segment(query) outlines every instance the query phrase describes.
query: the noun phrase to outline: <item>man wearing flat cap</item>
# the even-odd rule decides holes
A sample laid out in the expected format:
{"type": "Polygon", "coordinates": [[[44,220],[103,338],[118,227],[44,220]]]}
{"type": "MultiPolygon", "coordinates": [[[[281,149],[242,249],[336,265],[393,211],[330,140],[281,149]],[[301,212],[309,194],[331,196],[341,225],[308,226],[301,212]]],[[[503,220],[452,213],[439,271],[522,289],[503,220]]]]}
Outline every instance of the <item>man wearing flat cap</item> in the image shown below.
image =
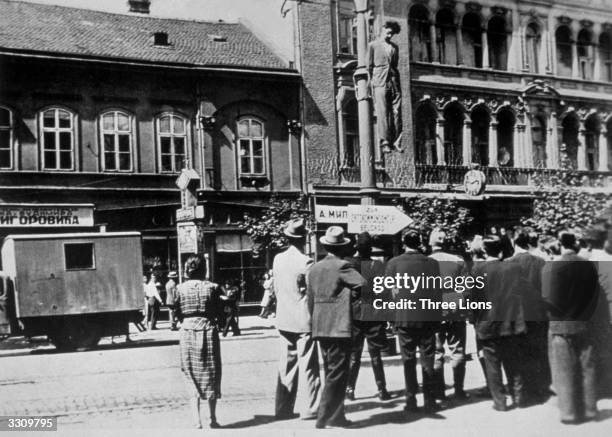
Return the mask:
{"type": "Polygon", "coordinates": [[[346,419],[344,409],[344,399],[348,381],[351,349],[352,319],[352,301],[358,298],[362,286],[366,285],[364,278],[343,258],[351,241],[345,237],[344,230],[338,226],[331,226],[320,240],[328,255],[311,267],[307,274],[307,289],[309,310],[312,315],[312,337],[318,340],[323,358],[325,373],[325,381],[317,417],[316,428],[351,426],[351,422],[346,419]]]}
{"type": "Polygon", "coordinates": [[[308,232],[302,219],[289,221],[283,231],[289,243],[288,248],[274,257],[273,273],[277,303],[276,322],[280,340],[280,355],[275,406],[275,415],[278,420],[293,418],[299,386],[302,394],[299,398],[298,408],[302,419],[315,419],[320,401],[320,389],[319,362],[317,348],[311,334],[311,320],[306,293],[305,276],[313,261],[303,253],[308,232]]]}
{"type": "Polygon", "coordinates": [[[390,396],[386,389],[386,382],[381,352],[386,346],[387,341],[386,332],[386,321],[379,319],[374,312],[373,304],[374,298],[374,278],[384,276],[384,263],[371,258],[373,243],[372,236],[367,232],[358,234],[355,248],[358,255],[345,258],[364,278],[368,283],[361,288],[360,298],[353,302],[352,350],[351,352],[349,381],[346,394],[347,400],[355,400],[354,391],[360,368],[364,339],[368,344],[368,350],[380,400],[389,400],[390,396]]]}

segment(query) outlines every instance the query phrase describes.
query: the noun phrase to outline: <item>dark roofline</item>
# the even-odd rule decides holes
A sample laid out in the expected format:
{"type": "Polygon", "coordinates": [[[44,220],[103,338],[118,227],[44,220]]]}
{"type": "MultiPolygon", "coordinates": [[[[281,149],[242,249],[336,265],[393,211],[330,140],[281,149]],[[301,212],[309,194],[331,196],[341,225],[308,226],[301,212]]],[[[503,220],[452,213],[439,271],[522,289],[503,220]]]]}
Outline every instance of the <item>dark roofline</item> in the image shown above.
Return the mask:
{"type": "Polygon", "coordinates": [[[125,58],[89,56],[60,53],[23,50],[0,47],[0,55],[28,58],[48,59],[66,61],[76,61],[146,67],[153,67],[194,71],[204,71],[261,74],[268,75],[285,76],[298,78],[302,76],[297,70],[288,68],[282,69],[242,66],[231,67],[224,64],[216,65],[203,65],[183,63],[159,62],[125,58]]]}

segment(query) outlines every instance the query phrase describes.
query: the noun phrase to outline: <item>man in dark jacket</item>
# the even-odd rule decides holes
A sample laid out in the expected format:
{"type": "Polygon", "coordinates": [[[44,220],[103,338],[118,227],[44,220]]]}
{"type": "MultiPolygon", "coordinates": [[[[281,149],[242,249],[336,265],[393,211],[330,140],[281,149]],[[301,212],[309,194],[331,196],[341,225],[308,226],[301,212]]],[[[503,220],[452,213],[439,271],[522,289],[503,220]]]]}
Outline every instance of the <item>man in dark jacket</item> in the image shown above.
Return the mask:
{"type": "Polygon", "coordinates": [[[344,399],[348,381],[351,347],[352,318],[351,313],[352,309],[351,302],[358,297],[362,286],[367,284],[360,274],[341,258],[345,253],[350,240],[344,236],[344,230],[338,226],[331,226],[320,240],[328,254],[324,259],[314,264],[308,272],[306,277],[308,302],[309,309],[312,316],[312,337],[318,340],[322,354],[325,373],[325,381],[318,410],[316,428],[351,426],[351,422],[345,418],[344,399]]]}
{"type": "Polygon", "coordinates": [[[369,233],[365,232],[358,235],[356,243],[357,256],[345,258],[353,268],[359,272],[368,283],[361,288],[360,298],[353,302],[352,346],[349,379],[346,395],[346,399],[355,400],[354,391],[359,372],[365,338],[368,344],[368,350],[380,400],[389,400],[390,396],[386,389],[386,383],[381,351],[386,345],[386,322],[378,319],[374,313],[373,302],[374,298],[373,287],[374,278],[384,276],[384,266],[382,262],[371,259],[372,247],[372,238],[369,233]]]}
{"type": "Polygon", "coordinates": [[[523,294],[529,291],[529,285],[522,275],[521,267],[518,263],[500,260],[503,248],[499,237],[490,235],[484,239],[483,246],[487,257],[485,261],[474,266],[473,275],[486,278],[484,289],[473,291],[473,299],[483,303],[490,303],[490,309],[481,309],[474,311],[475,327],[477,338],[481,345],[484,357],[489,389],[494,402],[493,408],[498,411],[507,411],[502,377],[502,366],[505,371],[510,392],[516,405],[526,406],[525,389],[521,366],[523,358],[520,352],[524,351],[527,328],[525,317],[525,305],[523,294]]]}
{"type": "MultiPolygon", "coordinates": [[[[433,413],[438,408],[435,399],[434,357],[435,353],[435,332],[439,328],[442,316],[441,311],[421,311],[417,310],[398,310],[395,324],[400,345],[400,349],[403,362],[406,388],[406,412],[417,412],[416,394],[418,390],[416,362],[416,350],[419,346],[423,378],[424,412],[433,413]]],[[[438,277],[440,273],[438,262],[420,253],[421,241],[420,235],[413,231],[409,231],[403,236],[404,253],[388,261],[384,276],[391,277],[419,277],[423,276],[438,277]]],[[[440,290],[425,289],[413,290],[394,288],[392,292],[398,302],[407,297],[418,304],[420,298],[427,298],[438,302],[442,299],[440,290]]]]}
{"type": "Polygon", "coordinates": [[[562,249],[562,253],[558,261],[546,263],[542,275],[543,297],[546,303],[549,317],[549,348],[553,385],[557,394],[562,423],[576,423],[585,420],[593,420],[597,418],[596,363],[594,354],[593,323],[591,319],[597,306],[599,285],[597,271],[593,263],[578,257],[575,234],[564,232],[559,236],[562,249]]]}
{"type": "Polygon", "coordinates": [[[547,340],[548,324],[542,297],[541,276],[545,261],[541,258],[530,253],[530,242],[533,238],[526,229],[518,229],[515,234],[514,253],[508,260],[516,263],[521,267],[522,275],[530,285],[529,289],[534,294],[530,296],[524,296],[528,299],[526,303],[527,332],[524,369],[525,384],[529,397],[529,401],[544,402],[550,393],[551,376],[548,359],[547,340]]]}

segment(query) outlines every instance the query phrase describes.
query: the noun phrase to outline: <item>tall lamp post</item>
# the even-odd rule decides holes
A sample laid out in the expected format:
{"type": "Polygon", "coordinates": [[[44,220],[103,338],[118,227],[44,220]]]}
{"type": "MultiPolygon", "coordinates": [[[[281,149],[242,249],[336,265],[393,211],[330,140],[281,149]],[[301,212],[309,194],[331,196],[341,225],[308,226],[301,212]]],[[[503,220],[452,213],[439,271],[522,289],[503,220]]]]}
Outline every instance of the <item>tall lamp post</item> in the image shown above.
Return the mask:
{"type": "Polygon", "coordinates": [[[379,192],[376,186],[374,154],[372,135],[372,103],[369,91],[369,76],[367,68],[367,48],[368,42],[367,38],[368,18],[369,11],[368,6],[369,0],[354,0],[357,26],[357,67],[354,73],[355,92],[358,103],[359,137],[360,149],[361,205],[375,205],[379,192]]]}

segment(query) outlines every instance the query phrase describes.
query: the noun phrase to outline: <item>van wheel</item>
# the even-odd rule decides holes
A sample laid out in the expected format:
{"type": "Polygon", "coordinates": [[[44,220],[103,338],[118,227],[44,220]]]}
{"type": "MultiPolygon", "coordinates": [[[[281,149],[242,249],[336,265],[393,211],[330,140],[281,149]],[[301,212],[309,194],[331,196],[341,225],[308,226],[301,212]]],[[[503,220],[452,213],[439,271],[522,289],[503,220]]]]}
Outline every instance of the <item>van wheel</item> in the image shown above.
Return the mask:
{"type": "Polygon", "coordinates": [[[50,336],[52,342],[58,350],[67,351],[78,349],[86,349],[95,347],[101,339],[101,327],[96,323],[84,320],[70,322],[65,324],[62,329],[50,336]]]}

